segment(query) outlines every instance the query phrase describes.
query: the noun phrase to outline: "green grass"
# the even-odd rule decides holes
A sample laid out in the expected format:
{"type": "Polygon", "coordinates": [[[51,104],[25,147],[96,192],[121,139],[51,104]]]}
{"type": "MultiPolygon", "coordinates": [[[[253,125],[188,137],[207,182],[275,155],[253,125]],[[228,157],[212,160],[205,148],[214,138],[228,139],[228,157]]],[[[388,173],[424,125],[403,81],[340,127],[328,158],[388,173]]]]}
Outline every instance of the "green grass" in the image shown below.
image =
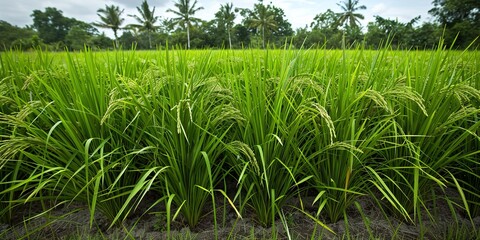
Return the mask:
{"type": "Polygon", "coordinates": [[[166,215],[168,226],[175,219],[194,227],[212,211],[215,217],[218,196],[228,202],[223,208],[233,208],[240,216],[253,212],[260,226],[272,226],[272,233],[276,233],[275,221],[285,219],[284,211],[291,199],[309,195],[315,197],[316,214],[308,216],[321,225],[347,219],[347,210],[355,208],[358,197],[369,196],[389,215],[413,223],[419,223],[429,204],[438,198],[451,196],[432,194],[431,187],[456,189],[458,196],[450,200],[471,218],[479,215],[479,195],[475,190],[479,183],[480,153],[480,64],[478,51],[452,51],[441,47],[434,51],[394,51],[387,49],[369,51],[359,48],[339,51],[280,49],[276,50],[128,51],[67,53],[35,52],[3,52],[0,59],[0,221],[10,222],[16,209],[28,203],[40,202],[44,210],[77,202],[87,205],[90,211],[90,225],[95,226],[95,212],[101,212],[109,221],[110,226],[119,225],[133,213],[148,194],[156,196],[155,205],[167,206],[166,215]]]}

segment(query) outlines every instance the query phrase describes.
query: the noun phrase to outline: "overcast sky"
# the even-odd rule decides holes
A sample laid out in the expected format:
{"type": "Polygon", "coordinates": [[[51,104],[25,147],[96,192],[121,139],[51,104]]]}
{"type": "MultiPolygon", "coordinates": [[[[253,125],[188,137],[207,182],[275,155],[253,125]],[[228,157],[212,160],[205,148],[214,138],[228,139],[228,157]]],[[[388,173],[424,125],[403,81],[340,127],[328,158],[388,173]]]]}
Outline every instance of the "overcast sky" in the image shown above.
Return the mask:
{"type": "MultiPolygon", "coordinates": [[[[90,23],[100,20],[96,13],[99,8],[105,8],[106,3],[107,5],[115,4],[126,10],[124,16],[126,24],[135,22],[127,14],[137,14],[136,6],[139,6],[143,0],[0,0],[0,19],[21,27],[32,24],[33,22],[31,15],[34,9],[44,11],[46,7],[54,7],[62,11],[64,16],[73,18],[90,23]]],[[[431,0],[360,0],[360,4],[365,5],[367,9],[358,12],[365,16],[365,20],[361,21],[362,26],[366,26],[368,22],[374,21],[374,16],[379,15],[385,18],[397,19],[401,22],[406,22],[417,16],[421,15],[421,21],[431,21],[432,17],[427,13],[432,7],[431,0]]],[[[335,12],[340,12],[341,10],[337,3],[344,0],[264,0],[265,3],[273,2],[272,4],[283,9],[294,30],[311,23],[316,14],[325,12],[327,9],[331,9],[335,12]]],[[[218,11],[220,5],[231,1],[235,7],[252,8],[256,0],[198,0],[198,6],[203,6],[204,10],[199,11],[196,16],[205,20],[210,20],[214,18],[214,13],[218,11]]],[[[164,18],[173,17],[172,13],[165,13],[168,8],[174,8],[174,0],[147,0],[151,7],[156,7],[155,14],[164,18]]],[[[109,35],[114,35],[107,29],[99,29],[109,35]]],[[[237,16],[237,22],[241,19],[237,16]]]]}

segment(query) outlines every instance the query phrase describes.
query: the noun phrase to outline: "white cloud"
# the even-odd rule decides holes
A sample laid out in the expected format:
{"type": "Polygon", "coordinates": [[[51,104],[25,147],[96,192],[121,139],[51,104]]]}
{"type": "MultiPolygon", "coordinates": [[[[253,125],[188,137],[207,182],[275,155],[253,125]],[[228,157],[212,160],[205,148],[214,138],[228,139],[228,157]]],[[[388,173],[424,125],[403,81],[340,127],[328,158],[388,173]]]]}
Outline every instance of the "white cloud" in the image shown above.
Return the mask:
{"type": "Polygon", "coordinates": [[[384,3],[381,3],[374,5],[371,10],[371,12],[375,15],[379,15],[383,13],[387,8],[385,4],[384,3]]]}

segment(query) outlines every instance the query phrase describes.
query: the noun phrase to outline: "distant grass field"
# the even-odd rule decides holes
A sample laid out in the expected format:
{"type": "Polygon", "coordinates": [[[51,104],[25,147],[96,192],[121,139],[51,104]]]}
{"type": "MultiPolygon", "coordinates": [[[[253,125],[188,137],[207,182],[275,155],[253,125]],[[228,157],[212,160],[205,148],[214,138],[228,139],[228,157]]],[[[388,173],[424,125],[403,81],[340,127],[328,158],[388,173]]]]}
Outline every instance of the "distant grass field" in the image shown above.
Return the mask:
{"type": "Polygon", "coordinates": [[[217,197],[223,196],[239,217],[251,209],[260,225],[275,227],[275,220],[282,217],[282,209],[290,199],[309,195],[315,197],[315,215],[298,208],[321,226],[346,218],[346,209],[354,207],[359,196],[370,196],[386,215],[417,224],[428,205],[437,199],[450,197],[432,189],[454,188],[460,197],[450,200],[472,219],[480,213],[480,51],[418,51],[366,50],[359,48],[347,50],[196,50],[85,52],[76,53],[28,52],[2,52],[0,60],[0,220],[8,223],[19,207],[31,202],[40,202],[45,208],[77,202],[86,204],[91,212],[90,225],[94,225],[94,213],[99,212],[108,218],[111,225],[118,225],[128,218],[148,193],[155,193],[159,204],[165,206],[168,231],[173,217],[180,216],[193,228],[205,213],[213,210],[215,216],[217,197]]]}

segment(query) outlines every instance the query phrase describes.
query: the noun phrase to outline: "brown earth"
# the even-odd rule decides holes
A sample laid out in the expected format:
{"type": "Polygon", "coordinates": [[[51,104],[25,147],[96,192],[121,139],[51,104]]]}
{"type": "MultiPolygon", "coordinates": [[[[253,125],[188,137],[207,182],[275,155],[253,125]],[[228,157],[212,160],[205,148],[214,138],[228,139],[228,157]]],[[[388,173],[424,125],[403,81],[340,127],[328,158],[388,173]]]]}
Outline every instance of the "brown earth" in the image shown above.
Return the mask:
{"type": "MultiPolygon", "coordinates": [[[[469,220],[459,208],[453,215],[447,202],[441,199],[436,202],[436,206],[428,206],[431,218],[426,212],[422,214],[422,224],[412,224],[387,215],[368,197],[358,198],[365,220],[356,207],[350,208],[347,213],[348,224],[343,220],[327,224],[336,234],[332,234],[313,221],[303,213],[292,207],[286,207],[284,211],[285,221],[277,220],[276,225],[277,239],[313,239],[343,239],[349,236],[353,239],[368,239],[373,237],[377,239],[462,239],[467,238],[480,240],[480,217],[469,220]],[[288,224],[288,231],[286,231],[283,223],[288,224]]],[[[96,213],[93,228],[89,224],[89,212],[85,205],[73,204],[55,208],[47,214],[31,218],[43,210],[39,204],[33,204],[20,209],[13,219],[14,225],[0,224],[0,239],[18,239],[22,238],[33,239],[85,239],[89,238],[100,239],[167,239],[165,215],[157,213],[163,211],[161,206],[144,215],[137,214],[142,211],[142,205],[133,215],[123,222],[123,227],[115,226],[109,229],[109,223],[100,213],[96,213]]],[[[218,198],[217,204],[217,228],[218,239],[272,239],[272,227],[263,228],[255,219],[253,213],[247,211],[241,219],[237,217],[235,213],[228,204],[223,204],[223,199],[218,198]]],[[[190,229],[179,217],[171,226],[171,235],[176,239],[214,239],[215,235],[213,220],[213,210],[204,216],[197,227],[190,229]]],[[[314,216],[316,208],[311,205],[313,197],[302,197],[306,212],[314,216]]],[[[298,199],[294,199],[287,205],[300,207],[298,199]]],[[[150,206],[148,199],[143,207],[150,206]]]]}

